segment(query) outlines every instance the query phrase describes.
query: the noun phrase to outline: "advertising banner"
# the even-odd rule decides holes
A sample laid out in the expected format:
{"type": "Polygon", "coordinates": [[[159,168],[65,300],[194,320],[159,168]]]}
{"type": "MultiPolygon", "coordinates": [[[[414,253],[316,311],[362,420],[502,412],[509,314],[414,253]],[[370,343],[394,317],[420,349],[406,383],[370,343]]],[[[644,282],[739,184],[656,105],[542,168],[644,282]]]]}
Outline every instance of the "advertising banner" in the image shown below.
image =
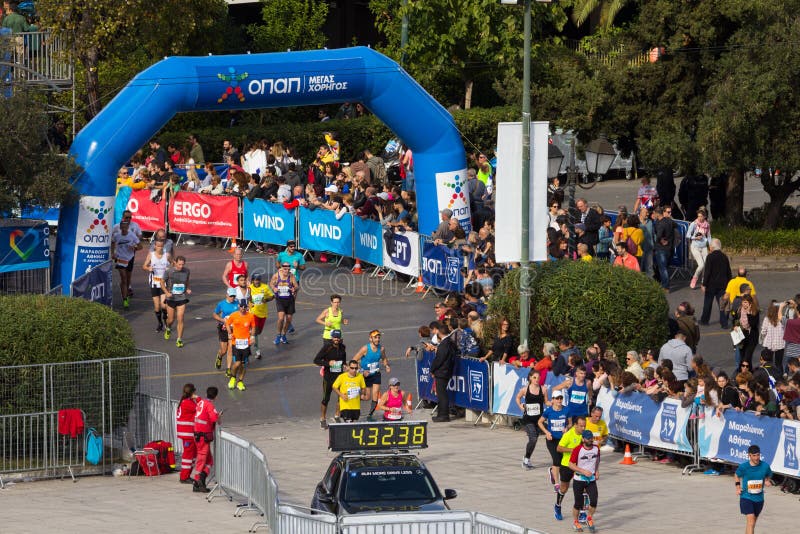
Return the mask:
{"type": "Polygon", "coordinates": [[[757,415],[751,412],[741,412],[731,409],[725,410],[719,418],[713,409],[705,409],[705,415],[699,422],[698,437],[700,456],[707,459],[715,459],[736,464],[742,463],[748,460],[747,448],[754,444],[760,447],[762,460],[768,463],[774,472],[796,477],[800,475],[800,457],[797,450],[797,437],[800,430],[800,422],[778,418],[757,415]]]}
{"type": "Polygon", "coordinates": [[[646,394],[637,392],[621,395],[614,395],[606,388],[602,388],[597,399],[597,404],[603,407],[606,421],[611,435],[633,443],[691,454],[693,450],[686,431],[691,412],[690,408],[681,408],[680,401],[673,399],[666,399],[659,404],[654,401],[646,394]]]}
{"type": "Polygon", "coordinates": [[[263,199],[250,200],[245,198],[243,202],[243,239],[247,241],[254,241],[278,245],[285,245],[287,241],[295,239],[295,225],[296,209],[288,210],[280,203],[269,202],[263,199]]]}
{"type": "Polygon", "coordinates": [[[425,285],[432,286],[447,291],[461,292],[463,290],[464,280],[461,269],[463,265],[463,259],[461,253],[456,249],[451,249],[443,245],[435,245],[426,239],[422,246],[422,278],[425,285]]]}
{"type": "MultiPolygon", "coordinates": [[[[489,383],[489,366],[487,362],[482,362],[474,358],[464,358],[458,357],[455,364],[454,373],[448,385],[448,389],[451,393],[451,403],[461,407],[479,411],[489,411],[490,404],[488,387],[489,383]]],[[[435,390],[434,379],[430,371],[431,364],[435,356],[433,352],[423,351],[417,361],[417,378],[418,394],[421,399],[438,402],[435,390]]]]}
{"type": "Polygon", "coordinates": [[[188,234],[231,238],[239,236],[239,221],[238,214],[239,198],[232,196],[219,196],[196,193],[178,192],[170,201],[168,210],[169,214],[169,228],[171,232],[188,234]]]}
{"type": "Polygon", "coordinates": [[[415,232],[405,232],[403,233],[394,233],[390,238],[382,240],[383,244],[383,265],[391,270],[414,277],[419,277],[419,234],[415,232]]]}
{"type": "Polygon", "coordinates": [[[98,302],[108,306],[112,306],[112,300],[113,292],[112,288],[113,278],[113,261],[108,261],[92,269],[92,270],[73,281],[71,285],[71,297],[82,298],[94,302],[98,302]]]}
{"type": "Polygon", "coordinates": [[[502,365],[494,361],[492,371],[492,413],[521,417],[524,415],[514,400],[518,391],[527,385],[528,379],[529,368],[517,368],[510,364],[502,365]]]}
{"type": "Polygon", "coordinates": [[[299,247],[305,249],[314,251],[327,252],[349,257],[353,255],[353,228],[352,215],[348,213],[338,220],[333,211],[322,209],[310,210],[301,206],[299,210],[299,247]]]}
{"type": "Polygon", "coordinates": [[[50,262],[49,227],[46,222],[35,223],[31,221],[25,221],[18,225],[13,224],[0,227],[0,273],[38,269],[50,269],[50,262]]]}
{"type": "Polygon", "coordinates": [[[150,190],[144,189],[131,191],[130,196],[127,202],[127,209],[131,211],[132,215],[132,221],[137,223],[140,227],[142,231],[153,232],[159,229],[166,227],[165,214],[166,201],[162,198],[159,202],[153,202],[150,197],[150,190]]]}
{"type": "Polygon", "coordinates": [[[75,247],[73,257],[73,267],[72,280],[110,259],[110,235],[112,227],[114,200],[114,196],[81,196],[78,210],[78,218],[76,230],[75,247]]]}
{"type": "Polygon", "coordinates": [[[354,257],[358,259],[377,266],[383,266],[383,228],[379,222],[371,220],[365,220],[360,217],[354,217],[353,221],[354,237],[353,241],[354,245],[354,257]]]}
{"type": "Polygon", "coordinates": [[[679,233],[680,237],[678,246],[674,248],[672,256],[669,263],[670,265],[678,267],[687,267],[689,266],[684,264],[689,255],[687,248],[689,244],[686,237],[690,223],[682,220],[675,220],[676,226],[675,231],[679,233]]]}
{"type": "Polygon", "coordinates": [[[443,172],[436,173],[437,194],[439,211],[446,209],[451,209],[453,217],[457,219],[460,225],[467,234],[471,231],[471,218],[469,197],[469,193],[466,186],[467,176],[467,169],[465,168],[457,171],[443,172]]]}

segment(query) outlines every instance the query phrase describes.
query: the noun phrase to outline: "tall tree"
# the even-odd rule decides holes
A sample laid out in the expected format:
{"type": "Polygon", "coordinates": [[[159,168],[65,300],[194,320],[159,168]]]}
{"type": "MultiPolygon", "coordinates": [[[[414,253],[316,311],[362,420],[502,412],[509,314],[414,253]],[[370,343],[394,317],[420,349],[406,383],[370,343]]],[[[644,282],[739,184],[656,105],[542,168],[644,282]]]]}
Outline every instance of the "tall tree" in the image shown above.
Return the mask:
{"type": "Polygon", "coordinates": [[[612,27],[617,16],[630,0],[573,0],[573,6],[571,18],[577,26],[583,25],[591,16],[597,10],[599,10],[599,23],[601,28],[608,29],[612,27]]]}
{"type": "Polygon", "coordinates": [[[328,15],[328,4],[321,0],[261,0],[263,24],[256,24],[248,26],[248,32],[253,39],[255,50],[259,52],[270,52],[290,50],[308,50],[322,48],[327,41],[322,29],[328,15]]]}

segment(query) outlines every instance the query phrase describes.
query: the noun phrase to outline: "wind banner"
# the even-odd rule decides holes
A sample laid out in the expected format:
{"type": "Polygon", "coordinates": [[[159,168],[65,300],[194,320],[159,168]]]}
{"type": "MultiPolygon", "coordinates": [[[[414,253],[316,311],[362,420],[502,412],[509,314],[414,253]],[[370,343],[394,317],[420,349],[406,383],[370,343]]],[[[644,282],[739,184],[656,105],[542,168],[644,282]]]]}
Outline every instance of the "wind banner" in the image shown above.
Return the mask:
{"type": "Polygon", "coordinates": [[[354,257],[358,259],[377,266],[383,266],[383,229],[380,223],[376,221],[363,219],[359,217],[354,217],[353,221],[354,237],[353,241],[354,245],[354,257]]]}
{"type": "Polygon", "coordinates": [[[169,231],[177,233],[232,238],[239,236],[239,219],[238,215],[239,197],[210,195],[197,193],[179,192],[169,201],[169,231]]]}
{"type": "Polygon", "coordinates": [[[278,245],[285,245],[287,241],[295,239],[295,209],[288,210],[280,203],[269,202],[263,199],[243,199],[243,240],[248,241],[254,241],[278,245]]]}
{"type": "Polygon", "coordinates": [[[353,253],[353,228],[352,215],[348,213],[338,220],[334,211],[322,209],[310,210],[304,207],[299,207],[299,247],[308,250],[333,253],[344,256],[351,257],[353,253]]]}

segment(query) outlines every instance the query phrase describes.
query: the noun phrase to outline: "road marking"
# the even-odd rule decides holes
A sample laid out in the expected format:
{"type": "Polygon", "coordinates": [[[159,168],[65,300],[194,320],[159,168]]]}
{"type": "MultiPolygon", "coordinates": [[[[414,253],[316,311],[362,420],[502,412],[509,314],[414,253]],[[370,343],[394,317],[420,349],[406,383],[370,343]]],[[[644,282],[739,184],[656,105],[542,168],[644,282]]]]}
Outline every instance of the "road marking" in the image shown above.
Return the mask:
{"type": "MultiPolygon", "coordinates": [[[[258,371],[276,371],[303,368],[313,368],[320,367],[310,363],[303,364],[297,364],[276,366],[258,367],[256,368],[248,367],[247,371],[248,373],[258,371]]],[[[171,378],[180,378],[202,376],[222,375],[224,373],[215,369],[215,371],[195,372],[187,373],[171,374],[171,378]]],[[[162,376],[153,376],[143,377],[146,379],[159,379],[163,378],[163,374],[162,376]]]]}

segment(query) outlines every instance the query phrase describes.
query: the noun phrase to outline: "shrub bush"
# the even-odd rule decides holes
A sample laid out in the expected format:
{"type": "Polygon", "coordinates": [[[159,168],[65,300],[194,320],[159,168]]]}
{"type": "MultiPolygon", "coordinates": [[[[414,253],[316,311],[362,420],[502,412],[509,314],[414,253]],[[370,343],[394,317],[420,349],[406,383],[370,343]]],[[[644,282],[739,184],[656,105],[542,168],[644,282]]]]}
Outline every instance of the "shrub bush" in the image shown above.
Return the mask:
{"type": "MultiPolygon", "coordinates": [[[[661,288],[653,279],[626,269],[614,267],[605,262],[545,262],[531,268],[532,286],[530,302],[529,345],[535,354],[544,341],[556,342],[560,337],[567,337],[583,348],[601,339],[623,359],[626,351],[660,347],[668,338],[668,320],[669,306],[661,288]]],[[[499,316],[505,316],[511,324],[515,336],[519,338],[519,269],[508,272],[489,302],[489,315],[493,318],[487,322],[485,339],[489,344],[496,334],[499,316]]]]}
{"type": "Polygon", "coordinates": [[[723,252],[746,255],[795,255],[800,254],[800,231],[791,229],[766,230],[762,228],[730,227],[722,223],[713,223],[712,228],[712,236],[721,240],[723,252]]]}

